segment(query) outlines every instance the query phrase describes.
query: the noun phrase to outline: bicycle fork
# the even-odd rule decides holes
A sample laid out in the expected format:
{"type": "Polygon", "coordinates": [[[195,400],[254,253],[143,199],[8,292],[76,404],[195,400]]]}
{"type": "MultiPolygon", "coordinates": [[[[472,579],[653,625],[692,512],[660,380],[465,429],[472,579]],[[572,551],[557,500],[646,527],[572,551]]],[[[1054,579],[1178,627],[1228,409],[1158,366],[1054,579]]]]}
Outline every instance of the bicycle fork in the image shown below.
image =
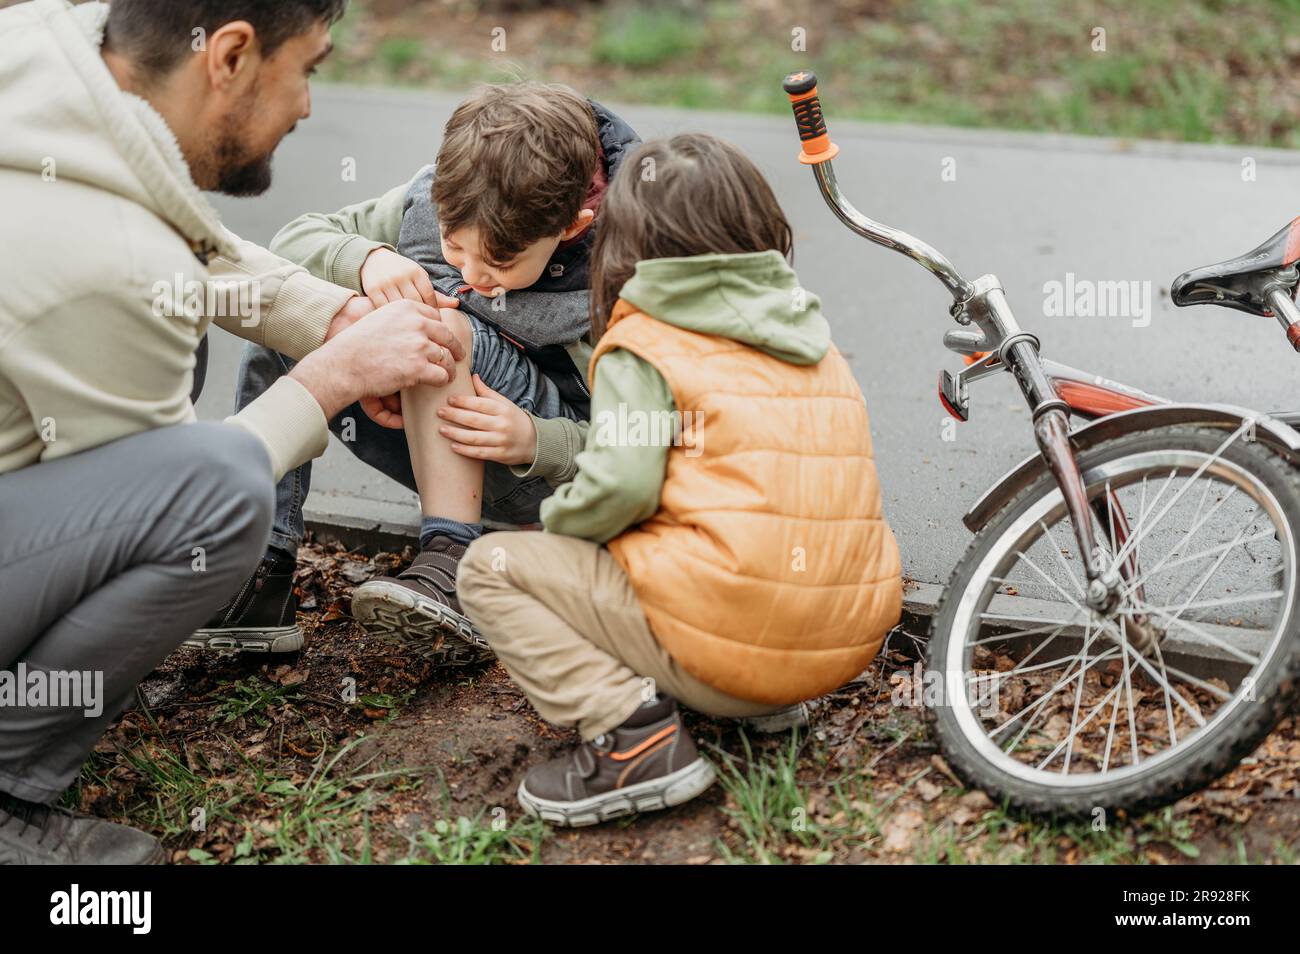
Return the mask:
{"type": "MultiPolygon", "coordinates": [[[[955,350],[970,351],[989,349],[993,352],[957,377],[978,377],[999,363],[1011,372],[1031,410],[1036,443],[1042,457],[1062,493],[1064,504],[1070,517],[1085,572],[1084,603],[1102,615],[1112,615],[1120,605],[1123,581],[1137,579],[1136,560],[1130,556],[1120,567],[1109,567],[1105,549],[1099,545],[1092,518],[1095,506],[1110,507],[1117,505],[1110,495],[1094,504],[1090,502],[1070,437],[1069,406],[1057,391],[1039,356],[1039,343],[1034,336],[1020,330],[997,278],[986,274],[972,283],[970,295],[955,303],[951,313],[960,324],[976,324],[980,335],[950,334],[949,339],[955,350]]],[[[1119,553],[1128,530],[1125,521],[1114,522],[1116,539],[1109,539],[1114,552],[1119,553]]],[[[958,381],[953,392],[964,402],[966,381],[958,381]]],[[[1101,524],[1109,529],[1114,521],[1102,519],[1101,524]]]]}

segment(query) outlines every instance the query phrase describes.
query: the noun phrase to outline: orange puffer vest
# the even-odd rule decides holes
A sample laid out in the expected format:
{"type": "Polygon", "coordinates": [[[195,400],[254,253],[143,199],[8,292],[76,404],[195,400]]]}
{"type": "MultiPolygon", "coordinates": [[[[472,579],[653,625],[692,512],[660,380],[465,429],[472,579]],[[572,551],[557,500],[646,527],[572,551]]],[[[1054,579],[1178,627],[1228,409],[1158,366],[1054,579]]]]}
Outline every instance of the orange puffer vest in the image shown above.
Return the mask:
{"type": "Polygon", "coordinates": [[[694,332],[652,318],[621,299],[591,359],[590,381],[599,357],[615,347],[631,351],[655,367],[668,383],[681,419],[682,437],[670,450],[658,512],[608,543],[609,550],[627,572],[653,632],[672,657],[696,678],[734,697],[773,704],[794,703],[833,690],[860,674],[878,652],[884,636],[900,618],[902,595],[900,557],[893,535],[883,516],[864,399],[848,365],[833,346],[817,365],[797,366],[727,338],[694,332]]]}

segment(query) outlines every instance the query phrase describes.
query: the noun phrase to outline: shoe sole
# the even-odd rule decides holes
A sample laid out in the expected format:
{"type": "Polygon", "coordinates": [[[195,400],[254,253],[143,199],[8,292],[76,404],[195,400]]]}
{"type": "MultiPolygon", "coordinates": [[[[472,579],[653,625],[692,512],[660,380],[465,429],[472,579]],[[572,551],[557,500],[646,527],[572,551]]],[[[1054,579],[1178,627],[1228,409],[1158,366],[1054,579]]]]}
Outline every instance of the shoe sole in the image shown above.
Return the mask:
{"type": "Polygon", "coordinates": [[[352,615],[368,633],[388,643],[416,653],[440,666],[455,668],[476,665],[496,658],[488,645],[469,622],[441,603],[423,599],[405,587],[384,581],[370,581],[357,588],[352,599],[352,615]]]}
{"type": "Polygon", "coordinates": [[[212,651],[233,651],[257,653],[288,653],[300,650],[304,644],[303,634],[297,625],[283,627],[261,628],[218,628],[200,629],[182,643],[183,647],[212,651]]]}
{"type": "Polygon", "coordinates": [[[522,781],[518,790],[518,799],[525,811],[559,827],[586,827],[635,813],[661,810],[687,802],[706,791],[716,780],[714,769],[703,757],[669,775],[573,802],[560,802],[540,798],[531,794],[522,781]]]}
{"type": "Polygon", "coordinates": [[[766,715],[747,717],[739,720],[742,726],[758,734],[778,734],[794,730],[807,728],[810,723],[810,715],[806,704],[800,704],[766,715]]]}

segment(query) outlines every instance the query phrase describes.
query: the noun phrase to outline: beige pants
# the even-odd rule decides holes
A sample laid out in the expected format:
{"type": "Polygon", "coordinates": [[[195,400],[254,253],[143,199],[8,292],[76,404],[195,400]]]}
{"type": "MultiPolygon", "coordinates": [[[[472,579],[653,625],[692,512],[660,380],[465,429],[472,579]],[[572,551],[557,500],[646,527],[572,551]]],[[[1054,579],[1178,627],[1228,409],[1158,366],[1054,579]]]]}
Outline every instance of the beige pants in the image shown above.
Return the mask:
{"type": "Polygon", "coordinates": [[[687,707],[712,716],[734,718],[768,713],[783,708],[730,697],[682,670],[657,641],[648,624],[627,575],[605,547],[588,541],[545,532],[492,532],[473,543],[460,564],[457,593],[464,609],[543,718],[556,724],[577,726],[583,738],[589,740],[620,725],[641,703],[657,691],[671,696],[687,707]]]}

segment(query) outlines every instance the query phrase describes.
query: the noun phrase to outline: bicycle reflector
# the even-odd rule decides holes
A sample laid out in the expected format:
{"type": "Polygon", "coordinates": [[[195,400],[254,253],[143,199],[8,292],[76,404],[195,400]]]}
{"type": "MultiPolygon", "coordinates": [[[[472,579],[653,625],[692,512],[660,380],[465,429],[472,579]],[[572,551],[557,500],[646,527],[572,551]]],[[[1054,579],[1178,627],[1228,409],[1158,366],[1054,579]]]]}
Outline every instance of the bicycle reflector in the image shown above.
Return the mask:
{"type": "Polygon", "coordinates": [[[816,75],[811,71],[797,71],[786,76],[782,86],[791,101],[802,146],[798,161],[805,164],[816,164],[834,159],[840,148],[830,140],[818,96],[816,75]]]}

